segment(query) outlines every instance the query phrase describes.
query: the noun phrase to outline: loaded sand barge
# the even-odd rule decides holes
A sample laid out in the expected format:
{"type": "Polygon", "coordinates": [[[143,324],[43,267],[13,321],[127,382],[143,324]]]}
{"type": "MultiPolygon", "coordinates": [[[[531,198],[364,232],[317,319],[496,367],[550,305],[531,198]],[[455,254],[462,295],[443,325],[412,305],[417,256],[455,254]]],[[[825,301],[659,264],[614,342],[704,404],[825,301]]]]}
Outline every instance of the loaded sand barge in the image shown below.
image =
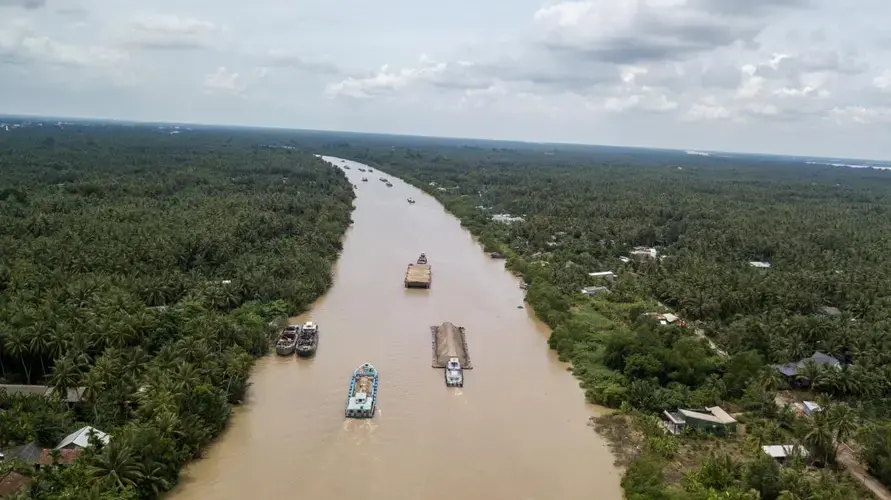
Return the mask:
{"type": "Polygon", "coordinates": [[[410,263],[407,267],[404,282],[405,288],[419,288],[430,289],[432,281],[432,269],[430,264],[428,264],[426,256],[422,253],[416,263],[410,263]]]}
{"type": "Polygon", "coordinates": [[[431,326],[432,346],[432,368],[446,369],[450,361],[455,360],[459,363],[461,368],[465,370],[472,369],[473,367],[467,345],[464,327],[456,326],[450,322],[445,322],[438,326],[431,326]]]}

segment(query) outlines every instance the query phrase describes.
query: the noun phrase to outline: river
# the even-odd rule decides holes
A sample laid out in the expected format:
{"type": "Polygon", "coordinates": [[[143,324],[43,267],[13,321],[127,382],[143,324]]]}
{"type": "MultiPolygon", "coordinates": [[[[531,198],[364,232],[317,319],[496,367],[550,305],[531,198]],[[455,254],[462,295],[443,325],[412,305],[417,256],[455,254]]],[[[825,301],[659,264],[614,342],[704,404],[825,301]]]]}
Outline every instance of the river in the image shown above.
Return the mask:
{"type": "Polygon", "coordinates": [[[237,410],[224,434],[205,452],[205,457],[185,467],[180,485],[167,497],[174,500],[233,499],[491,500],[609,500],[622,498],[619,473],[604,440],[586,424],[596,409],[586,403],[577,382],[546,344],[549,330],[526,309],[517,308],[524,300],[516,277],[505,271],[503,261],[490,259],[469,234],[435,199],[393,177],[391,189],[377,179],[384,174],[358,172],[365,165],[324,157],[338,166],[348,165],[347,176],[358,186],[352,225],[347,232],[331,290],[307,314],[293,320],[318,322],[321,340],[315,358],[267,356],[256,363],[246,403],[237,410]],[[431,368],[430,326],[448,321],[465,327],[474,368],[466,371],[464,389],[445,388],[442,370],[431,368]],[[381,373],[377,415],[371,420],[347,420],[343,415],[350,374],[365,360],[375,365],[381,373]],[[403,286],[404,269],[424,251],[434,271],[431,290],[406,290],[403,286]]]}

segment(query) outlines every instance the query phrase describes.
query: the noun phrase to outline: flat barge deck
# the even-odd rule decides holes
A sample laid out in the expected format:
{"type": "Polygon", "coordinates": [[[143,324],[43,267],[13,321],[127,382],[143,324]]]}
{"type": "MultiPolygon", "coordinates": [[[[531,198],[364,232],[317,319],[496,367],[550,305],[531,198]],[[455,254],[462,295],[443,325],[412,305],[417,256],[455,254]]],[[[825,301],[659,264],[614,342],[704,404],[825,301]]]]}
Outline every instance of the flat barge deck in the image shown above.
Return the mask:
{"type": "Polygon", "coordinates": [[[430,264],[424,264],[410,263],[407,268],[405,275],[404,284],[405,288],[421,288],[428,289],[431,287],[432,279],[432,269],[430,264]]]}
{"type": "Polygon", "coordinates": [[[451,358],[457,358],[463,369],[468,370],[473,368],[467,344],[464,327],[457,326],[449,322],[444,322],[440,326],[430,326],[432,341],[432,368],[445,368],[451,358]]]}

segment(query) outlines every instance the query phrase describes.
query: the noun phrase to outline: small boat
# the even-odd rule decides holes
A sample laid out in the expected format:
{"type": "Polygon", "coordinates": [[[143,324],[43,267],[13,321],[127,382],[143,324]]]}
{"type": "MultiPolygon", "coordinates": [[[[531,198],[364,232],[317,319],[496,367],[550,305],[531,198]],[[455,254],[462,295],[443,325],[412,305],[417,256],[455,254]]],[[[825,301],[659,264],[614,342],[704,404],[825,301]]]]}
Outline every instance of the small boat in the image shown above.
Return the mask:
{"type": "Polygon", "coordinates": [[[364,172],[367,171],[363,168],[359,168],[357,169],[361,172],[364,172]]]}
{"type": "Polygon", "coordinates": [[[374,415],[378,385],[378,372],[374,366],[366,362],[356,369],[353,374],[351,379],[345,411],[346,418],[372,418],[374,415]]]}
{"type": "Polygon", "coordinates": [[[343,168],[346,169],[350,169],[350,167],[346,165],[345,164],[343,168]]]}
{"type": "Polygon", "coordinates": [[[386,185],[388,187],[393,187],[393,184],[389,182],[387,182],[386,185]]]}
{"type": "Polygon", "coordinates": [[[286,356],[294,353],[300,328],[298,325],[288,325],[282,332],[276,344],[276,353],[279,355],[286,356]]]}
{"type": "Polygon", "coordinates": [[[300,328],[300,333],[297,338],[296,351],[297,355],[303,357],[307,357],[316,353],[319,341],[319,332],[318,325],[312,322],[307,322],[300,328]]]}
{"type": "Polygon", "coordinates": [[[426,253],[421,253],[421,254],[417,260],[417,264],[422,265],[427,264],[427,258],[425,254],[426,253]]]}
{"type": "Polygon", "coordinates": [[[414,199],[409,197],[407,200],[409,204],[414,204],[415,202],[415,200],[414,199]]]}
{"type": "Polygon", "coordinates": [[[362,180],[362,182],[368,182],[368,178],[367,177],[363,177],[362,180]]]}
{"type": "Polygon", "coordinates": [[[387,179],[385,177],[381,177],[378,179],[382,182],[387,182],[387,179]]]}
{"type": "Polygon", "coordinates": [[[463,387],[463,371],[459,359],[455,357],[450,357],[445,370],[445,380],[447,387],[463,387]]]}

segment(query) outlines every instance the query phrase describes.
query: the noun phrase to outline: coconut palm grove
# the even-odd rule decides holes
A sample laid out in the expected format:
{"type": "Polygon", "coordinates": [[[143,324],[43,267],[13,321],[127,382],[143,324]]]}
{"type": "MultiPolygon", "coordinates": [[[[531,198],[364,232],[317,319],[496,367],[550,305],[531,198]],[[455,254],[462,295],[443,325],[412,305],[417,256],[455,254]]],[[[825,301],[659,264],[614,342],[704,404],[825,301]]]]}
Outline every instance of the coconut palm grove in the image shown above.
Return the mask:
{"type": "Polygon", "coordinates": [[[303,311],[327,290],[352,209],[353,189],[343,174],[313,155],[328,154],[359,161],[418,186],[437,199],[477,237],[482,247],[523,279],[527,304],[553,329],[549,344],[571,367],[589,401],[604,407],[591,426],[607,438],[624,472],[625,497],[635,500],[847,500],[875,494],[854,472],[891,486],[891,313],[891,172],[816,164],[771,157],[686,155],[682,152],[293,131],[96,123],[39,124],[31,121],[0,133],[0,447],[0,477],[19,476],[18,499],[154,499],[177,484],[180,469],[223,430],[234,406],[243,401],[253,360],[265,354],[286,317],[303,311]],[[110,434],[108,441],[94,433],[77,453],[55,447],[83,427],[110,434]]]}

